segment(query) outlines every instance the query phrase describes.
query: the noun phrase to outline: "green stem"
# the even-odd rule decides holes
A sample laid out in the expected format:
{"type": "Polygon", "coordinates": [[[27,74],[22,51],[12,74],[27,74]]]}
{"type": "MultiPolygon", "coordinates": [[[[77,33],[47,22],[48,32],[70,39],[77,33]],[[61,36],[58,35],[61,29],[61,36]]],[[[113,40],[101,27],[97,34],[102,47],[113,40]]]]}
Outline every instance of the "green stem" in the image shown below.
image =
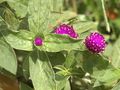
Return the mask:
{"type": "Polygon", "coordinates": [[[104,12],[104,17],[106,25],[106,28],[109,33],[110,31],[110,27],[106,13],[104,4],[104,0],[101,0],[102,4],[103,14],[104,12]]]}
{"type": "Polygon", "coordinates": [[[77,13],[77,5],[75,4],[77,4],[76,0],[71,0],[73,9],[73,11],[77,13]]]}

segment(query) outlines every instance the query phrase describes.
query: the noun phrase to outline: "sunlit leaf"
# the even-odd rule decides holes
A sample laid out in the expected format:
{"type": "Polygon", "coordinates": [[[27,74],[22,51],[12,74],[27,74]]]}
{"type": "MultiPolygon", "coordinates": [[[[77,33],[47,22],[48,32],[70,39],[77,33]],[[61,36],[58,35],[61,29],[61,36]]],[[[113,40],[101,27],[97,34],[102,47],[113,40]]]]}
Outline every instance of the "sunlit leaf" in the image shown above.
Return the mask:
{"type": "Polygon", "coordinates": [[[31,33],[31,32],[23,30],[19,31],[21,32],[15,33],[8,31],[6,31],[2,32],[3,36],[5,39],[13,48],[21,50],[32,51],[33,47],[33,41],[32,40],[34,36],[35,35],[31,33]]]}
{"type": "Polygon", "coordinates": [[[10,72],[14,74],[16,74],[17,68],[17,60],[15,54],[15,53],[11,47],[4,41],[0,39],[0,66],[10,72]]]}
{"type": "Polygon", "coordinates": [[[113,47],[114,48],[112,52],[112,57],[110,58],[112,58],[111,62],[114,67],[119,68],[120,68],[120,37],[115,43],[113,47]]]}
{"type": "Polygon", "coordinates": [[[56,87],[54,75],[54,73],[52,69],[49,61],[45,53],[46,52],[41,52],[37,51],[39,52],[33,52],[31,56],[29,58],[29,63],[30,69],[29,67],[30,71],[30,79],[32,80],[35,90],[57,90],[55,89],[56,87]]]}

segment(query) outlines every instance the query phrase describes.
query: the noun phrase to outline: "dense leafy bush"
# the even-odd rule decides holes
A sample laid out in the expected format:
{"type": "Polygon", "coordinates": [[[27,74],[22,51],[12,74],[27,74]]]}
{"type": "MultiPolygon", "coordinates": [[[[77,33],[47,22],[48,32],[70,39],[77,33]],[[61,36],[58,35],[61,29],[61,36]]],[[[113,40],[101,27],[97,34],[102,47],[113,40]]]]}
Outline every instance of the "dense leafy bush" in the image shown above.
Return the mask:
{"type": "Polygon", "coordinates": [[[120,78],[120,41],[119,34],[120,36],[119,18],[119,14],[118,10],[120,9],[120,0],[105,0],[105,2],[102,0],[42,0],[0,0],[0,70],[1,74],[7,75],[8,77],[15,78],[19,81],[20,90],[108,90],[110,89],[115,90],[119,90],[120,84],[119,80],[120,78]]]}

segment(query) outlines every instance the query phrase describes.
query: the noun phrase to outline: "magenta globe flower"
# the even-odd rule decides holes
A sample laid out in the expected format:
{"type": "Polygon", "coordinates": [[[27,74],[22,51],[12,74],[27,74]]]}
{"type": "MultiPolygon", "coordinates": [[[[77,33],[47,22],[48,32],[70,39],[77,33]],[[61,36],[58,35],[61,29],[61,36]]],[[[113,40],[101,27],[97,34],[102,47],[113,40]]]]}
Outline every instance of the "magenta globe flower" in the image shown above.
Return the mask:
{"type": "Polygon", "coordinates": [[[78,36],[78,35],[75,31],[73,27],[67,24],[61,24],[59,27],[55,28],[54,33],[57,34],[64,34],[68,35],[72,38],[77,38],[78,36]]]}
{"type": "Polygon", "coordinates": [[[44,43],[43,42],[42,38],[38,37],[36,37],[34,41],[34,43],[36,46],[40,46],[44,43]]]}
{"type": "Polygon", "coordinates": [[[85,40],[85,44],[88,50],[94,53],[100,53],[104,51],[106,46],[106,43],[104,38],[103,35],[102,35],[97,32],[94,32],[92,33],[88,36],[87,36],[85,40]]]}

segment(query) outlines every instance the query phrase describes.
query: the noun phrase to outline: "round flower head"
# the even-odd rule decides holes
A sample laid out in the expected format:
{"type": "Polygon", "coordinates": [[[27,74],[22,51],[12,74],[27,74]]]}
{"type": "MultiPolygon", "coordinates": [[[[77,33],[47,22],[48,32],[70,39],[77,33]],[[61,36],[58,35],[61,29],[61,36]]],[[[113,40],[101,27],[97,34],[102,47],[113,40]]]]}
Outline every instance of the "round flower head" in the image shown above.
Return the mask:
{"type": "Polygon", "coordinates": [[[37,46],[41,46],[43,44],[43,40],[39,37],[36,37],[34,41],[34,44],[37,46]]]}
{"type": "Polygon", "coordinates": [[[78,34],[77,34],[72,26],[65,24],[61,24],[59,27],[55,28],[54,33],[59,34],[64,34],[68,35],[72,38],[77,38],[78,36],[78,34]]]}
{"type": "Polygon", "coordinates": [[[97,32],[94,32],[92,33],[88,36],[87,36],[85,40],[85,44],[89,51],[93,52],[94,53],[100,53],[104,51],[106,46],[106,43],[104,38],[103,35],[102,35],[97,32]]]}

